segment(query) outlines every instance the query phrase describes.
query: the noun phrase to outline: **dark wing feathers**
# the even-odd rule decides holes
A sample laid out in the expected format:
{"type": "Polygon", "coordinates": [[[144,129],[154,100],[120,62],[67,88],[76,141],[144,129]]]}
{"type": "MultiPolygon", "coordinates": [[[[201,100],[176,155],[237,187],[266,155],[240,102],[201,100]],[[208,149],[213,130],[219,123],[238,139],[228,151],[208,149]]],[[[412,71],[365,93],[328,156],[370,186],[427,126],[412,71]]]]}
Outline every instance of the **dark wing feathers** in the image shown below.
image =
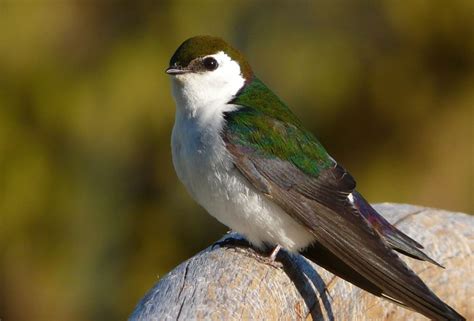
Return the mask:
{"type": "Polygon", "coordinates": [[[319,244],[347,265],[349,271],[354,270],[360,279],[367,278],[366,286],[375,294],[379,293],[402,303],[431,318],[439,320],[463,320],[463,318],[433,294],[418,276],[411,271],[389,247],[370,223],[347,199],[348,194],[354,191],[355,181],[343,168],[334,162],[334,166],[321,171],[317,177],[308,175],[288,161],[253,151],[234,140],[231,130],[227,129],[222,133],[228,149],[234,157],[234,164],[240,171],[254,186],[267,195],[298,222],[311,230],[319,244]]]}
{"type": "Polygon", "coordinates": [[[353,192],[354,202],[353,206],[368,220],[371,225],[383,238],[391,248],[401,253],[416,259],[429,262],[443,268],[443,266],[422,252],[423,246],[402,232],[385,220],[383,216],[379,215],[375,209],[356,191],[353,192]]]}

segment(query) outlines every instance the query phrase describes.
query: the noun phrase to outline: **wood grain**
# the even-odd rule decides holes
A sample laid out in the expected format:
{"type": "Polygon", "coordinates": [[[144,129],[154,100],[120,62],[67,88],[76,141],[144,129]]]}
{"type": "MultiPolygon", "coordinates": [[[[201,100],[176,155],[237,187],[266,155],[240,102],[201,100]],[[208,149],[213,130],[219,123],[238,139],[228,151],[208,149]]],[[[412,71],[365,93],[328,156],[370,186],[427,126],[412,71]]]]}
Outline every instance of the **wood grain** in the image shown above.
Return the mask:
{"type": "MultiPolygon", "coordinates": [[[[427,320],[423,316],[395,305],[357,288],[321,268],[299,255],[291,255],[281,250],[276,264],[268,264],[262,255],[247,247],[222,247],[217,245],[206,249],[181,264],[158,281],[154,286],[140,301],[130,317],[129,321],[162,320],[351,320],[357,321],[376,320],[427,320]]],[[[440,298],[452,306],[469,320],[474,320],[474,263],[473,259],[474,237],[474,217],[465,214],[408,205],[384,203],[375,206],[388,220],[425,246],[426,253],[446,267],[442,269],[430,264],[403,257],[440,298]]],[[[233,233],[226,236],[238,237],[233,233]]]]}

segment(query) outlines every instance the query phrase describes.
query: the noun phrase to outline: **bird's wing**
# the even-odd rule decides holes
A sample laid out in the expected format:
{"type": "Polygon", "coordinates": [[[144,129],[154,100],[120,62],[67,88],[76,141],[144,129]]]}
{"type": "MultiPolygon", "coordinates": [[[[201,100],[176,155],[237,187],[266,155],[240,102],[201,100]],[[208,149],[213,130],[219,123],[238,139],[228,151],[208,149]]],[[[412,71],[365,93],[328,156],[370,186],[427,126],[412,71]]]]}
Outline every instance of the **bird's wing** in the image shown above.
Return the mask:
{"type": "Polygon", "coordinates": [[[353,201],[352,205],[368,222],[379,234],[390,247],[398,252],[416,259],[429,262],[443,268],[443,266],[431,258],[422,251],[423,246],[399,230],[391,224],[382,216],[356,191],[352,193],[353,197],[353,201]]]}
{"type": "Polygon", "coordinates": [[[228,150],[233,157],[235,166],[249,182],[276,203],[299,223],[307,227],[313,234],[316,241],[372,283],[382,290],[384,295],[402,303],[431,318],[463,320],[458,314],[434,295],[417,275],[408,268],[390,248],[368,221],[350,201],[348,195],[353,192],[356,184],[352,176],[325,153],[324,149],[314,152],[310,146],[321,146],[298,125],[285,122],[252,109],[242,108],[226,115],[227,122],[222,134],[228,150]],[[318,164],[318,168],[309,168],[318,164]],[[289,146],[289,151],[283,146],[289,146]]]}

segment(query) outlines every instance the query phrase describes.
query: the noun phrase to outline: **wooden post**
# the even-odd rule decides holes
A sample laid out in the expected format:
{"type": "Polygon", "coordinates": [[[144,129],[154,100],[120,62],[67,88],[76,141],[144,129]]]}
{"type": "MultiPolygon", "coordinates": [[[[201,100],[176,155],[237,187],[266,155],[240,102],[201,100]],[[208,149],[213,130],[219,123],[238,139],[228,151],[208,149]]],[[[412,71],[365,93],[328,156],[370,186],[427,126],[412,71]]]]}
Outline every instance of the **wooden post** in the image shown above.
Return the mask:
{"type": "MultiPolygon", "coordinates": [[[[423,316],[395,305],[357,288],[321,268],[299,255],[290,255],[286,252],[280,253],[276,267],[264,262],[259,254],[250,248],[213,246],[208,248],[181,264],[157,282],[153,288],[141,299],[130,317],[129,321],[162,320],[357,320],[427,320],[423,316]]],[[[470,320],[474,320],[474,263],[473,259],[474,235],[474,216],[415,206],[385,203],[374,206],[391,222],[425,246],[425,252],[447,268],[443,269],[430,264],[403,257],[437,295],[470,320]]]]}

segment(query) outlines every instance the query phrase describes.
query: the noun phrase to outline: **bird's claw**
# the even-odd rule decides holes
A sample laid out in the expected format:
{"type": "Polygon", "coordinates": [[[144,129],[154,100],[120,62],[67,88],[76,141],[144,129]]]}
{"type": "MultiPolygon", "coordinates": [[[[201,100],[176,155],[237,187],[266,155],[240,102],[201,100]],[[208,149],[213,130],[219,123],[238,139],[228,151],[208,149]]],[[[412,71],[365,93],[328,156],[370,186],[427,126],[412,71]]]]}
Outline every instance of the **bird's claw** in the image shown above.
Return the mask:
{"type": "Polygon", "coordinates": [[[211,250],[213,250],[216,246],[223,247],[251,247],[251,244],[246,240],[242,238],[227,237],[224,239],[216,242],[211,245],[211,250]]]}

